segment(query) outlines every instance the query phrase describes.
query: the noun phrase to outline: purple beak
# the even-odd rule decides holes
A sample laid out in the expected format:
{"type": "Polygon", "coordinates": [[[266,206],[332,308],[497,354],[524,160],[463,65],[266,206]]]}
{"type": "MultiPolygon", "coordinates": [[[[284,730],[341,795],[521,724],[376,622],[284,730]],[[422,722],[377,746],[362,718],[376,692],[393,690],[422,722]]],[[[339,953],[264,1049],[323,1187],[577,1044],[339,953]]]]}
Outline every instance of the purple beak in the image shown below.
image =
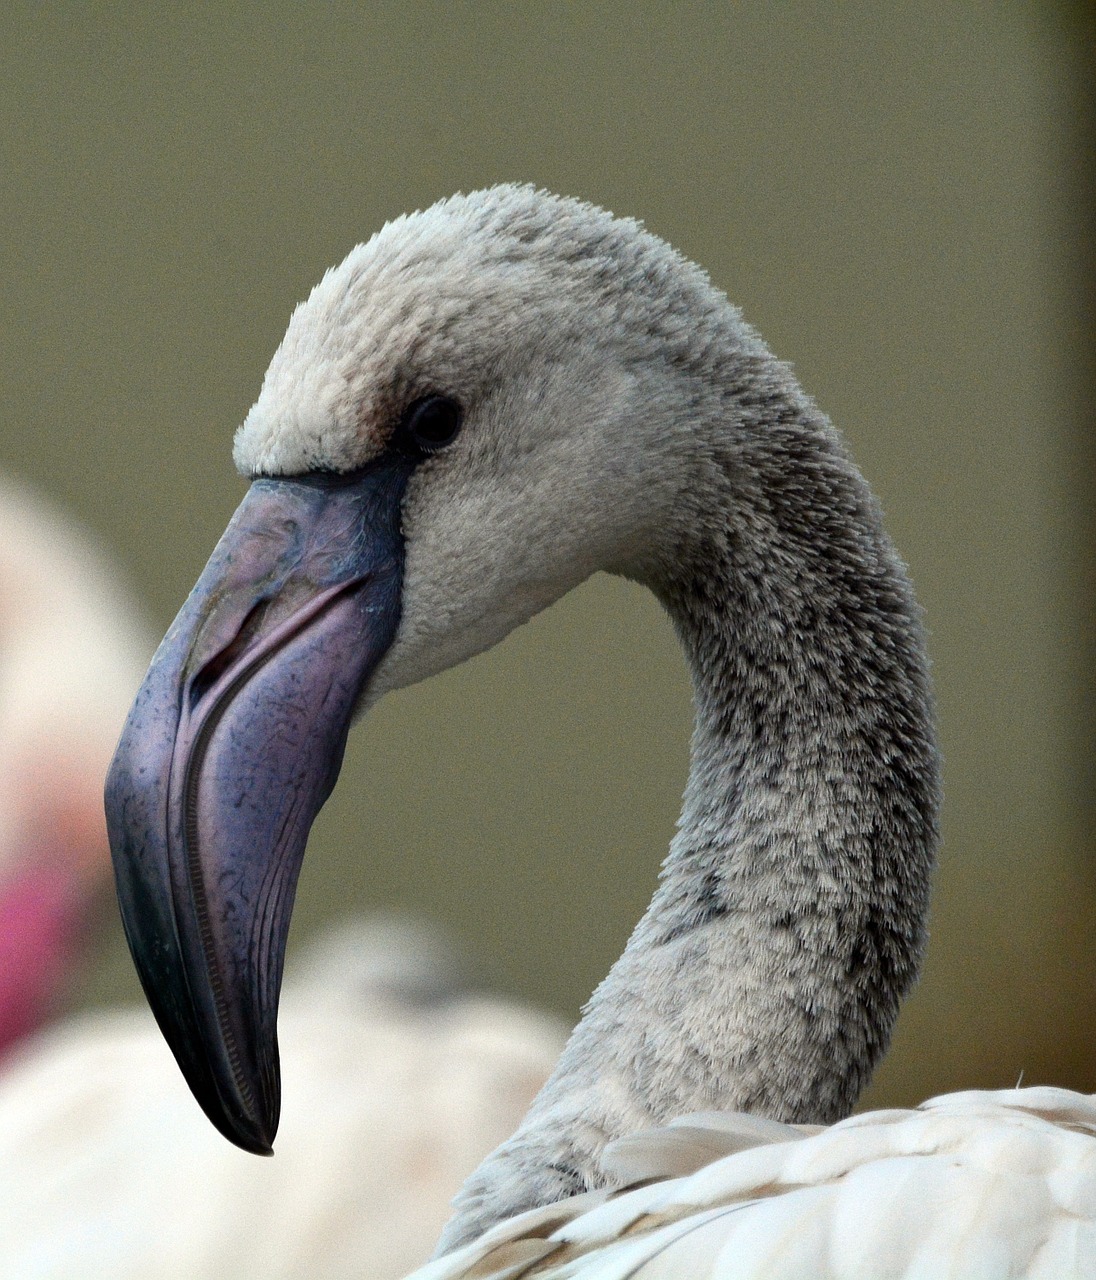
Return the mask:
{"type": "Polygon", "coordinates": [[[235,1144],[258,1153],[269,1154],[278,1123],[280,1091],[276,1022],[284,952],[298,874],[311,824],[336,783],[354,707],[398,628],[403,554],[399,507],[412,464],[392,457],[350,475],[255,480],[155,656],[125,727],[106,785],[107,818],[124,929],[149,1002],[193,1092],[212,1122],[235,1144]]]}

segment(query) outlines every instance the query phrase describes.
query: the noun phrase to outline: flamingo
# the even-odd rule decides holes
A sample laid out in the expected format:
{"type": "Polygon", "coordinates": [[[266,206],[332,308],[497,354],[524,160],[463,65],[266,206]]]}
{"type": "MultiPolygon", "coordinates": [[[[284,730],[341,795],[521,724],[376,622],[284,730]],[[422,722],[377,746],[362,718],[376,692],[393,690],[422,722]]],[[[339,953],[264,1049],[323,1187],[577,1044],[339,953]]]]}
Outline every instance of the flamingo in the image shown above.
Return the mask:
{"type": "Polygon", "coordinates": [[[112,564],[90,535],[25,485],[0,476],[0,942],[0,1056],[55,1014],[80,966],[93,931],[90,925],[111,874],[102,800],[102,780],[151,649],[140,617],[112,564]]]}
{"type": "Polygon", "coordinates": [[[670,614],[692,673],[696,719],[681,819],[648,908],[517,1130],[466,1181],[423,1280],[642,1277],[1080,1276],[1096,1274],[1096,1110],[1090,1098],[1049,1088],[950,1096],[911,1111],[848,1115],[880,1056],[920,964],[937,831],[939,766],[922,629],[907,572],[884,531],[878,506],[832,425],[705,274],[636,222],[528,187],[507,185],[453,198],[390,223],[327,275],[294,314],[235,442],[235,463],[252,484],[155,659],[134,706],[107,781],[108,822],[127,937],[149,1001],[195,1097],[221,1133],[250,1152],[270,1152],[280,1116],[277,996],[294,888],[311,821],[334,785],[351,718],[384,695],[479,653],[599,569],[646,583],[670,614]]]}

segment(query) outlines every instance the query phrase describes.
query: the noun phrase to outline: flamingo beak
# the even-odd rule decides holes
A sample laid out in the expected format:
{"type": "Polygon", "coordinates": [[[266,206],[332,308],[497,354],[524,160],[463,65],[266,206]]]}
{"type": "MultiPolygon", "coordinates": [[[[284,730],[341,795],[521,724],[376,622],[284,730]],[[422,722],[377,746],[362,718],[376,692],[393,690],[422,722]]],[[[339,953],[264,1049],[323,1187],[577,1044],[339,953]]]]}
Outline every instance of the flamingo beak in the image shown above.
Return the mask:
{"type": "Polygon", "coordinates": [[[123,925],[146,995],[193,1093],[214,1125],[240,1148],[269,1155],[278,1124],[280,1088],[276,1022],[285,946],[297,880],[310,827],[337,780],[353,710],[398,627],[403,554],[399,509],[411,464],[391,457],[353,475],[254,480],[194,589],[157,652],[130,714],[106,782],[107,819],[123,925]]]}

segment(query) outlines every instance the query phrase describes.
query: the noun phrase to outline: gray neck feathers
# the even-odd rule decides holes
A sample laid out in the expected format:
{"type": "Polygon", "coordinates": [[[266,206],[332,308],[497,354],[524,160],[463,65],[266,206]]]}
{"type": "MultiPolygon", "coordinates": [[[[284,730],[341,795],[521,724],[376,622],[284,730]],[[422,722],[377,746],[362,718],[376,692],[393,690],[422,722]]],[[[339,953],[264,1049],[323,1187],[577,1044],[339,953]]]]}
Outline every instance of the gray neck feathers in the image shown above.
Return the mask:
{"type": "Polygon", "coordinates": [[[755,348],[734,361],[673,532],[649,559],[649,581],[672,617],[692,670],[697,717],[682,815],[650,907],[611,972],[594,994],[555,1071],[515,1136],[484,1163],[462,1191],[439,1249],[451,1248],[508,1215],[602,1183],[599,1152],[615,1136],[695,1109],[741,1109],[788,1121],[830,1122],[848,1113],[887,1043],[900,1000],[919,968],[936,832],[938,773],[927,674],[918,618],[905,572],[884,533],[876,505],[829,424],[797,388],[785,368],[755,348]]]}

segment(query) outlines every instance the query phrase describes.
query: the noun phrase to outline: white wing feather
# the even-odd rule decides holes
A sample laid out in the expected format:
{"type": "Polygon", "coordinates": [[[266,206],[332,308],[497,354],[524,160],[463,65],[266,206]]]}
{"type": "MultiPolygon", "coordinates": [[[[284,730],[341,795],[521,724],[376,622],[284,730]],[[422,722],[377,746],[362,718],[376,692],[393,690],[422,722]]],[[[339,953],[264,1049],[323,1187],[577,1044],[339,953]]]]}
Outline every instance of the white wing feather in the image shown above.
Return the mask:
{"type": "MultiPolygon", "coordinates": [[[[642,1152],[649,1169],[686,1162],[690,1136],[700,1163],[719,1142],[746,1143],[752,1131],[760,1143],[718,1158],[694,1173],[615,1193],[596,1193],[515,1218],[462,1250],[416,1272],[413,1280],[743,1280],[1001,1280],[1070,1280],[1096,1276],[1096,1100],[1064,1090],[1037,1088],[998,1092],[967,1092],[930,1100],[916,1110],[867,1113],[814,1133],[781,1125],[775,1142],[749,1117],[688,1117],[678,1124],[625,1139],[608,1150],[642,1152]]],[[[643,1159],[632,1171],[644,1176],[643,1159]]]]}

